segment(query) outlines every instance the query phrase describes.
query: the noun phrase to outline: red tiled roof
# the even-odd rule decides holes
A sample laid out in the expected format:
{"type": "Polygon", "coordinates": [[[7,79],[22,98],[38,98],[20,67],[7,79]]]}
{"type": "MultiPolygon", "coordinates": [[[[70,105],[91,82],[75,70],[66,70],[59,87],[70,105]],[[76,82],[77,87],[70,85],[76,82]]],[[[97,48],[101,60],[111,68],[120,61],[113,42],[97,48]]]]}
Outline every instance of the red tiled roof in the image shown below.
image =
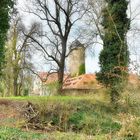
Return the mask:
{"type": "MultiPolygon", "coordinates": [[[[58,73],[50,73],[44,72],[40,72],[39,75],[40,78],[43,83],[48,84],[55,82],[59,81],[58,80],[58,73]]],[[[67,75],[66,73],[64,76],[64,81],[69,77],[68,73],[67,75]]]]}
{"type": "MultiPolygon", "coordinates": [[[[67,74],[64,75],[64,80],[63,89],[96,89],[101,88],[101,85],[99,85],[96,79],[96,78],[95,74],[86,74],[75,77],[71,77],[67,74]]],[[[44,84],[48,84],[58,81],[58,74],[56,73],[49,74],[46,72],[41,72],[43,73],[39,73],[39,75],[41,79],[44,84]]]]}
{"type": "MultiPolygon", "coordinates": [[[[101,83],[100,85],[96,79],[96,75],[94,74],[85,74],[75,77],[70,77],[70,75],[66,74],[65,73],[64,78],[63,89],[100,89],[102,87],[101,83]]],[[[41,79],[44,84],[50,84],[54,82],[57,82],[58,80],[58,75],[59,74],[55,73],[50,74],[46,72],[40,72],[39,75],[41,79]]],[[[140,83],[139,77],[135,74],[130,74],[129,77],[129,83],[133,84],[134,85],[140,83]]]]}
{"type": "Polygon", "coordinates": [[[93,74],[83,74],[85,75],[81,75],[73,78],[69,78],[65,81],[63,85],[63,89],[98,89],[102,87],[103,86],[99,85],[96,79],[96,76],[93,74]]]}

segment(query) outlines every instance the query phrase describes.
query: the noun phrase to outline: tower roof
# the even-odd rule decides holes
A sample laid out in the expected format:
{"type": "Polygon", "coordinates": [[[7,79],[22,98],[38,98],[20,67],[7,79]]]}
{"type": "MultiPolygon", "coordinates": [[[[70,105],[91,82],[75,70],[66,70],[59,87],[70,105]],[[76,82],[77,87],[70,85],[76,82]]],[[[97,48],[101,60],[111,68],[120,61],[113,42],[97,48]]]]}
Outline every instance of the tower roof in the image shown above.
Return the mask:
{"type": "Polygon", "coordinates": [[[82,44],[81,43],[79,40],[75,40],[71,45],[71,48],[80,48],[78,47],[83,48],[84,48],[84,45],[82,44]]]}

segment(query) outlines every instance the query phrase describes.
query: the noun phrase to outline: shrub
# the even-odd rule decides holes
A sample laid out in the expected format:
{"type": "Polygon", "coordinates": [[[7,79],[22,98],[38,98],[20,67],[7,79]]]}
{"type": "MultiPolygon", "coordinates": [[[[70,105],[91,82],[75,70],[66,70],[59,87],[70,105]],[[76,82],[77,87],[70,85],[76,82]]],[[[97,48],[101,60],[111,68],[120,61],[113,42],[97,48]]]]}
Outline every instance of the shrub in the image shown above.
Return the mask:
{"type": "Polygon", "coordinates": [[[121,126],[122,125],[118,123],[113,121],[110,117],[107,117],[103,115],[102,117],[102,115],[95,112],[96,113],[86,115],[83,121],[84,125],[83,132],[84,132],[91,135],[106,134],[110,133],[114,133],[118,131],[119,129],[120,131],[121,126]]]}

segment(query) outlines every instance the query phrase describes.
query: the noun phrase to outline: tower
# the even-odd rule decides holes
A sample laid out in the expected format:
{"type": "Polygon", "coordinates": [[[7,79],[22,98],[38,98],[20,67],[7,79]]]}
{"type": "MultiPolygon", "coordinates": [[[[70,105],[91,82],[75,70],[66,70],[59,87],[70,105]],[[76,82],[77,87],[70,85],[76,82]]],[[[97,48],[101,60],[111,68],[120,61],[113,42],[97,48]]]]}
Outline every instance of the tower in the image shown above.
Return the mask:
{"type": "Polygon", "coordinates": [[[85,73],[85,48],[83,44],[82,44],[77,40],[71,45],[71,49],[73,50],[70,54],[68,58],[68,70],[72,76],[77,76],[85,73]]]}

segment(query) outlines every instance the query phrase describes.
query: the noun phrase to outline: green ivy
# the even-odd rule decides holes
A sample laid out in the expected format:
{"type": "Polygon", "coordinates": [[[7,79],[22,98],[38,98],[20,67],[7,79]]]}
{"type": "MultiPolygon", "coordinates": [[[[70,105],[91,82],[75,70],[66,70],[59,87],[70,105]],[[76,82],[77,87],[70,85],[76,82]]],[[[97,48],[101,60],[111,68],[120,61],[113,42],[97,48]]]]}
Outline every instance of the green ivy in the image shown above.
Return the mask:
{"type": "Polygon", "coordinates": [[[9,28],[9,22],[10,18],[9,13],[10,10],[13,6],[13,2],[14,4],[13,0],[1,0],[0,3],[0,74],[1,76],[1,71],[3,66],[4,58],[4,54],[5,50],[4,45],[5,47],[5,42],[7,38],[7,32],[9,28]]]}
{"type": "Polygon", "coordinates": [[[104,43],[103,49],[100,54],[99,61],[100,59],[100,67],[101,69],[99,73],[97,73],[97,80],[98,80],[107,87],[109,87],[111,92],[111,97],[112,101],[115,101],[119,96],[119,92],[123,89],[124,85],[124,81],[127,81],[128,70],[127,70],[129,62],[129,53],[126,38],[126,34],[129,29],[130,25],[130,21],[127,17],[127,10],[128,4],[127,0],[106,0],[107,4],[102,13],[103,13],[103,18],[102,25],[104,28],[103,44],[104,43]]]}
{"type": "Polygon", "coordinates": [[[81,64],[79,68],[79,75],[85,74],[85,70],[86,72],[85,68],[85,64],[81,64]]]}

